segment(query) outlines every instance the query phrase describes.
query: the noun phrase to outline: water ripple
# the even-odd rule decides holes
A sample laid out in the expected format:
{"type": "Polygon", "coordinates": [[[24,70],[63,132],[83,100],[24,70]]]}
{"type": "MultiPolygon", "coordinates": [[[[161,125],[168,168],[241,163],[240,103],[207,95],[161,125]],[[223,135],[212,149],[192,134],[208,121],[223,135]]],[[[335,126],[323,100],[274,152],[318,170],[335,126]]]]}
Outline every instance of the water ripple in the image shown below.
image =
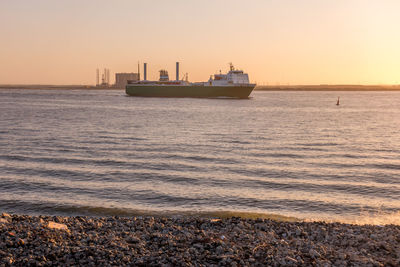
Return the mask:
{"type": "Polygon", "coordinates": [[[394,212],[400,209],[400,138],[398,134],[400,125],[400,95],[396,92],[364,92],[340,92],[345,103],[339,107],[333,105],[337,92],[255,92],[252,100],[238,101],[210,99],[187,99],[137,98],[125,97],[121,91],[15,90],[0,90],[0,209],[21,213],[73,214],[77,215],[138,214],[154,211],[197,211],[224,210],[283,214],[289,216],[313,216],[319,218],[347,218],[356,216],[366,210],[371,211],[394,212]]]}

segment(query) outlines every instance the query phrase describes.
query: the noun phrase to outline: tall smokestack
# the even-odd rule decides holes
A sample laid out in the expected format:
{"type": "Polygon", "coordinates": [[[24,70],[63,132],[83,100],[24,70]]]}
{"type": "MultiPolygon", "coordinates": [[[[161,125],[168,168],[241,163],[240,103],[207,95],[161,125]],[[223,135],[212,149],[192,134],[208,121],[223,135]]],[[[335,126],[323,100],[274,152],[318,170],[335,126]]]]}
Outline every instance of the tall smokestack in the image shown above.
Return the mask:
{"type": "Polygon", "coordinates": [[[147,80],[147,63],[144,63],[144,71],[143,69],[144,73],[144,80],[147,80]]]}
{"type": "Polygon", "coordinates": [[[140,71],[139,60],[138,62],[138,72],[137,70],[138,76],[138,81],[140,81],[140,71]]]}
{"type": "Polygon", "coordinates": [[[176,79],[178,82],[179,78],[179,62],[176,62],[176,79]]]}

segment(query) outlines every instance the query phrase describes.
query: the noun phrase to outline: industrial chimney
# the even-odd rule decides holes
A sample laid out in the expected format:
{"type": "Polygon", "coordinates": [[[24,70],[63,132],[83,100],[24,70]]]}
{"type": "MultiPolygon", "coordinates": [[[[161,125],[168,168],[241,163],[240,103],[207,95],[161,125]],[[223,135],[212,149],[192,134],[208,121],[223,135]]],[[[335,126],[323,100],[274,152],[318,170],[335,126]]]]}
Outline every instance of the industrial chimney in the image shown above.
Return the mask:
{"type": "Polygon", "coordinates": [[[99,70],[97,67],[96,72],[96,86],[100,85],[99,84],[99,70]]]}
{"type": "Polygon", "coordinates": [[[176,62],[176,80],[179,81],[179,62],[176,62]]]}
{"type": "Polygon", "coordinates": [[[144,80],[147,80],[147,63],[144,63],[144,80]]]}

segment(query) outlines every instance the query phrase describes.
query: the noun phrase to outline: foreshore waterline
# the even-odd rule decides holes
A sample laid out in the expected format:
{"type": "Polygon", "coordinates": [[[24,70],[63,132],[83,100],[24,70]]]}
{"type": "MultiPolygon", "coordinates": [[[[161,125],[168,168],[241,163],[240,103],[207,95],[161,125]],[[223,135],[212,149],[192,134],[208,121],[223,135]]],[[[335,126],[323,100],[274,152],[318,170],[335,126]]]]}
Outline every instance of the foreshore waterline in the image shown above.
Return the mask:
{"type": "Polygon", "coordinates": [[[284,222],[310,222],[319,221],[329,223],[337,223],[361,225],[377,225],[379,226],[392,224],[400,226],[400,211],[387,212],[379,209],[373,212],[363,211],[356,215],[349,216],[349,215],[324,216],[315,214],[293,212],[290,214],[286,214],[261,211],[227,210],[190,210],[148,209],[134,209],[118,207],[82,206],[58,205],[54,203],[46,205],[32,205],[32,203],[18,202],[12,201],[3,205],[0,209],[7,213],[19,215],[40,216],[82,217],[144,217],[181,217],[220,218],[222,219],[234,217],[238,217],[244,219],[266,219],[284,222]],[[21,209],[22,204],[29,208],[21,209]],[[6,208],[6,207],[14,206],[14,208],[6,208]]]}
{"type": "Polygon", "coordinates": [[[77,216],[73,217],[13,215],[3,213],[0,219],[0,251],[1,265],[87,265],[182,266],[241,266],[288,265],[346,266],[347,265],[396,266],[400,265],[400,226],[392,225],[380,226],[317,222],[288,222],[266,219],[249,219],[236,217],[216,218],[185,216],[154,217],[150,216],[126,217],[97,217],[77,216]]]}

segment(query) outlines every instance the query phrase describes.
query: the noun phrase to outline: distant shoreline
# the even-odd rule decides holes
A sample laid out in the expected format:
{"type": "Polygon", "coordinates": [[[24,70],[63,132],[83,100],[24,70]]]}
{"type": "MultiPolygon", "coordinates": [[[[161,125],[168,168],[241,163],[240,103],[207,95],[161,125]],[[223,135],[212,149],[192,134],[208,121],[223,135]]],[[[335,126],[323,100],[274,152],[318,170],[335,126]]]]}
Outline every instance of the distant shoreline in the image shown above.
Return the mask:
{"type": "MultiPolygon", "coordinates": [[[[267,86],[256,86],[255,91],[400,91],[400,85],[281,85],[271,85],[267,86]]],[[[125,88],[108,87],[104,87],[89,85],[0,85],[0,89],[16,89],[39,90],[125,90],[125,88]]]]}
{"type": "Polygon", "coordinates": [[[253,90],[258,91],[400,91],[400,85],[289,85],[285,86],[285,85],[280,86],[276,85],[274,86],[258,86],[253,90]]]}
{"type": "Polygon", "coordinates": [[[0,89],[18,89],[39,90],[124,90],[124,88],[108,87],[97,86],[89,85],[0,85],[0,89]]]}

